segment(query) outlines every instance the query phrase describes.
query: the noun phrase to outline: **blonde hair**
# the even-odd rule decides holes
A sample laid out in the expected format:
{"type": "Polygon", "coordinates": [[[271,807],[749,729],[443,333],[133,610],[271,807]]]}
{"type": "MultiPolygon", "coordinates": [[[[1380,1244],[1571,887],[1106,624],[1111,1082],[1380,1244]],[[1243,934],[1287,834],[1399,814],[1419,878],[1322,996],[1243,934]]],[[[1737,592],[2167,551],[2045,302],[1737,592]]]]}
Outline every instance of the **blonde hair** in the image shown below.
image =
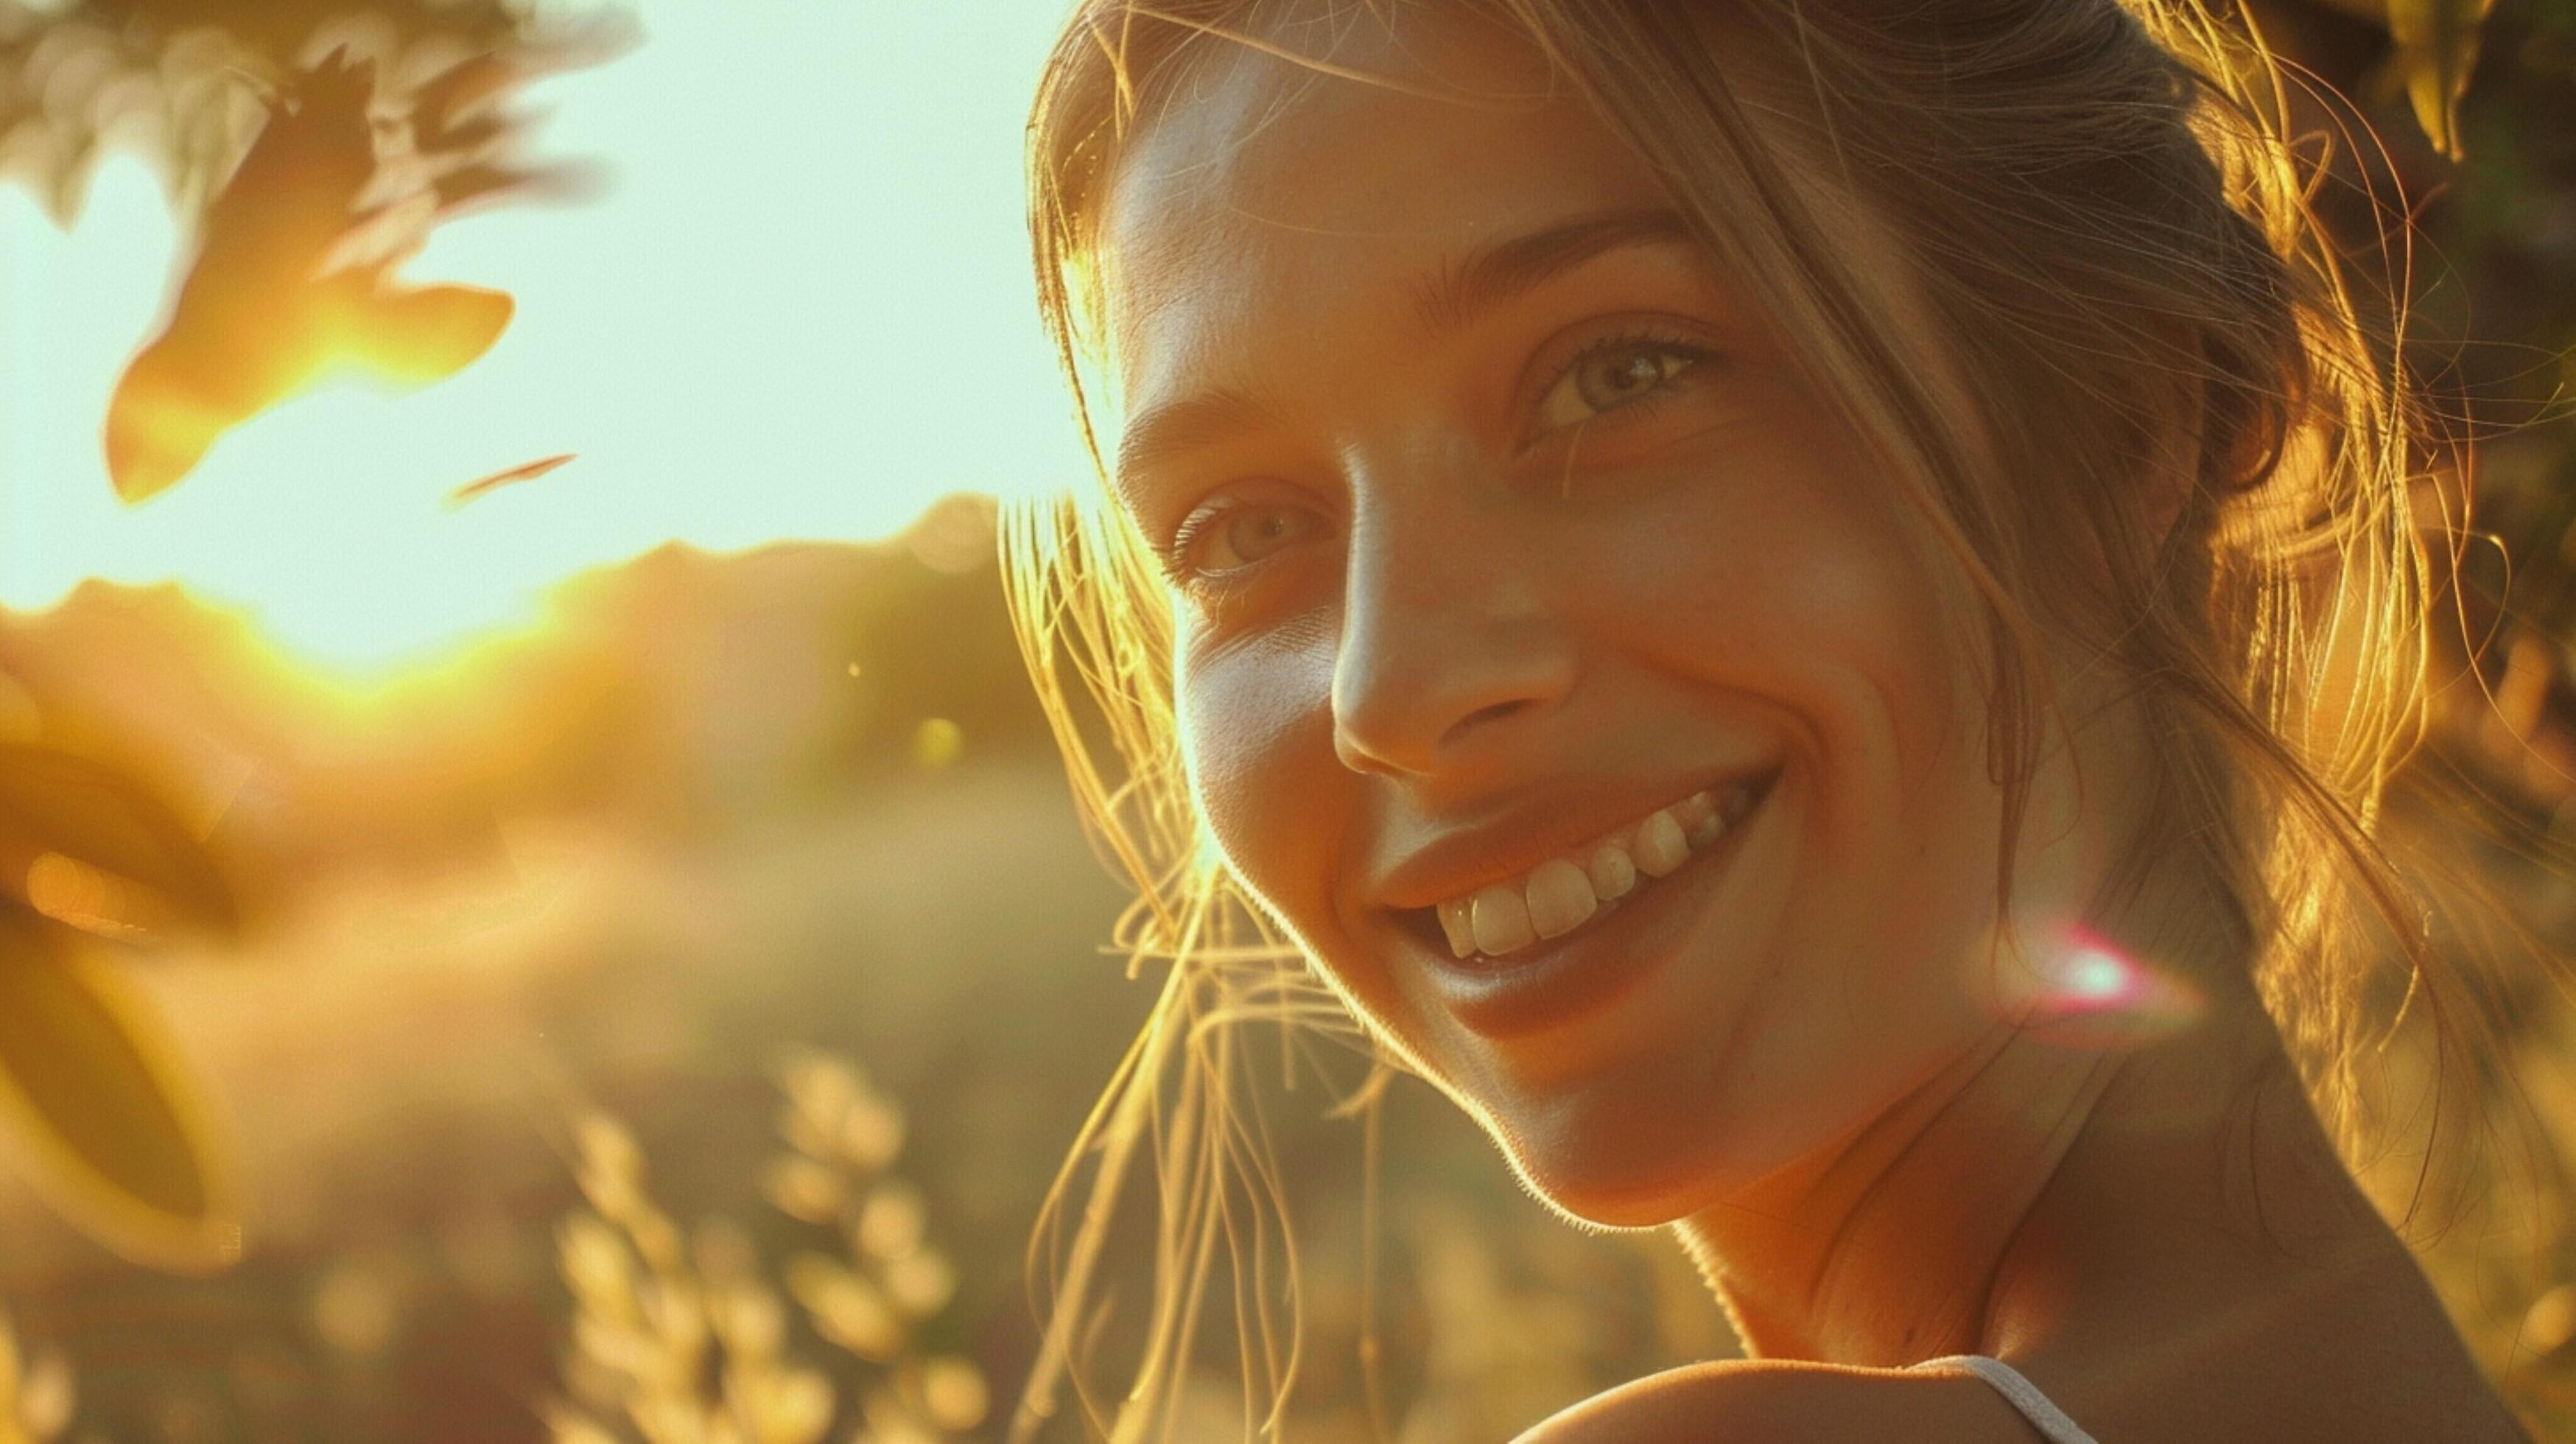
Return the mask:
{"type": "MultiPolygon", "coordinates": [[[[1772,305],[1780,329],[1982,600],[1991,661],[1989,748],[2007,817],[2001,889],[2051,695],[2035,615],[2113,668],[2155,737],[2154,814],[2118,874],[2133,887],[2150,859],[2183,859],[2207,893],[2322,1114],[2351,1159],[2371,1144],[2370,1059],[2409,1010],[2428,1020],[2446,1070],[2486,1042],[2484,988],[2469,968],[2429,947],[2426,905],[2386,849],[2382,800],[2423,729],[2432,617],[2460,530],[2432,431],[2308,205],[2316,170],[2284,142],[2287,84],[2259,40],[2176,0],[1769,0],[1709,8],[1635,0],[1485,0],[1474,9],[1519,31],[1648,164],[1721,265],[1772,305]],[[1939,393],[1799,171],[1819,162],[1898,243],[1968,406],[1939,393]],[[2188,456],[2168,444],[2176,416],[2198,418],[2188,456]],[[2181,478],[2168,526],[2154,498],[2181,478]]],[[[1269,1252],[1236,1231],[1278,1201],[1233,1024],[1266,1017],[1352,1027],[1226,877],[1185,788],[1175,727],[1169,606],[1154,563],[1104,489],[1014,511],[1004,531],[1011,610],[1093,834],[1139,895],[1119,934],[1134,964],[1164,963],[1159,1000],[1060,1174],[1030,1270],[1058,1287],[1044,1352],[1014,1432],[1034,1430],[1099,1321],[1088,1312],[1113,1209],[1141,1161],[1160,1185],[1153,1301],[1132,1386],[1112,1408],[1082,1391],[1091,1424],[1125,1440],[1169,1420],[1220,1243],[1233,1276],[1250,1426],[1276,1424],[1295,1368],[1295,1322],[1273,1319],[1269,1252]],[[1062,1208],[1088,1170],[1088,1196],[1067,1241],[1062,1208]]],[[[1031,220],[1042,303],[1097,461],[1086,379],[1104,354],[1095,229],[1121,146],[1207,57],[1244,45],[1331,70],[1278,39],[1281,22],[1318,9],[1289,0],[1084,0],[1045,67],[1029,130],[1031,220]]]]}

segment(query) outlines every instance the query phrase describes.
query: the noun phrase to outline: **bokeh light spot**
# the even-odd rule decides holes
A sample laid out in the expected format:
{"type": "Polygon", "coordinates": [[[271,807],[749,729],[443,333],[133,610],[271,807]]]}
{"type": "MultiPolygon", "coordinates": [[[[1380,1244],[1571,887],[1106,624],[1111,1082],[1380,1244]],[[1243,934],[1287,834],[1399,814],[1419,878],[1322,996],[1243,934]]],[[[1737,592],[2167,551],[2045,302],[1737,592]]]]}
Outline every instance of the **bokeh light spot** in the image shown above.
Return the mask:
{"type": "Polygon", "coordinates": [[[922,767],[935,770],[948,767],[957,761],[963,750],[964,736],[962,728],[952,720],[933,716],[921,722],[915,732],[912,745],[913,759],[922,767]]]}

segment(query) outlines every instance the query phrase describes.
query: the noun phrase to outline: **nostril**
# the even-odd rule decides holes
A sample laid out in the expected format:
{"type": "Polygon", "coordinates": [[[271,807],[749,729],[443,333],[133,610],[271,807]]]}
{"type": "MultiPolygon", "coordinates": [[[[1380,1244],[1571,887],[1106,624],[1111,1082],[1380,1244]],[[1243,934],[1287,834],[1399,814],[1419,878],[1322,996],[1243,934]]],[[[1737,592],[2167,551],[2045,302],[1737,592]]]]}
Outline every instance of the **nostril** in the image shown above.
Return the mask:
{"type": "Polygon", "coordinates": [[[1452,724],[1443,738],[1444,743],[1454,742],[1487,723],[1505,720],[1534,705],[1532,699],[1515,699],[1481,707],[1452,724]]]}
{"type": "Polygon", "coordinates": [[[1575,648],[1553,619],[1480,616],[1462,611],[1388,619],[1386,606],[1375,602],[1347,609],[1330,687],[1335,750],[1353,771],[1425,775],[1455,764],[1457,750],[1477,751],[1529,728],[1573,688],[1578,671],[1575,648]]]}

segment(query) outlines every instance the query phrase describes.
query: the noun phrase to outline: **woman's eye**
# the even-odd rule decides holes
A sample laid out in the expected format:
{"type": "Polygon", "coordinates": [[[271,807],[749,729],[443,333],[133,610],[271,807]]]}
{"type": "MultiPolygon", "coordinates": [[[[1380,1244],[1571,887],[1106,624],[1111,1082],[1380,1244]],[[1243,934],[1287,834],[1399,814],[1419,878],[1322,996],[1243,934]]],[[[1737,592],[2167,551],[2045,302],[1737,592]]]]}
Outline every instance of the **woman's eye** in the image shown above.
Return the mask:
{"type": "Polygon", "coordinates": [[[1274,502],[1239,502],[1202,510],[1185,521],[1170,548],[1178,569],[1186,575],[1217,576],[1247,568],[1321,531],[1322,519],[1306,507],[1274,502]]]}
{"type": "Polygon", "coordinates": [[[1710,353],[1700,348],[1650,340],[1623,340],[1595,346],[1576,356],[1540,399],[1533,423],[1541,433],[1580,423],[1662,391],[1687,371],[1710,359],[1710,353]]]}

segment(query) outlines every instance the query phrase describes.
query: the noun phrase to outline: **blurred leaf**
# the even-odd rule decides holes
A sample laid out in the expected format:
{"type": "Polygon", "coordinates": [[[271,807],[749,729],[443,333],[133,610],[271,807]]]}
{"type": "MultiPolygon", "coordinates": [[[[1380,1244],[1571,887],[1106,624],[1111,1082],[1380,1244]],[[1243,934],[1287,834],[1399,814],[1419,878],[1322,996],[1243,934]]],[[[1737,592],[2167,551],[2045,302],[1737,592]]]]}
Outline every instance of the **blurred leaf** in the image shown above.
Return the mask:
{"type": "Polygon", "coordinates": [[[575,1119],[575,1136],[578,1154],[577,1180],[586,1198],[606,1217],[619,1220],[635,1214],[642,1200],[642,1154],[631,1133],[615,1117],[593,1110],[575,1119]]]}
{"type": "Polygon", "coordinates": [[[551,1404],[544,1413],[552,1444],[622,1444],[616,1433],[568,1406],[551,1404]]]}
{"type": "Polygon", "coordinates": [[[854,1099],[845,1116],[838,1141],[840,1156],[866,1172],[877,1170],[889,1165],[901,1151],[906,1131],[906,1118],[899,1104],[884,1095],[871,1092],[854,1099]]]}
{"type": "MultiPolygon", "coordinates": [[[[395,384],[422,385],[449,377],[483,355],[508,325],[514,306],[507,294],[456,285],[396,289],[389,273],[418,248],[445,208],[425,167],[413,176],[409,194],[360,214],[360,200],[379,177],[374,64],[337,54],[278,89],[265,126],[207,213],[202,242],[164,330],[134,358],[112,396],[105,434],[108,467],[119,496],[142,501],[184,478],[224,434],[337,370],[358,369],[395,384]]],[[[512,184],[502,179],[476,185],[475,194],[512,184]]]]}
{"type": "Polygon", "coordinates": [[[826,1340],[862,1358],[883,1362],[898,1356],[906,1342],[906,1327],[881,1290],[837,1259],[806,1252],[791,1260],[785,1273],[791,1293],[806,1310],[817,1333],[826,1340]]]}
{"type": "Polygon", "coordinates": [[[192,220],[235,162],[268,94],[278,82],[336,46],[353,47],[408,84],[418,150],[456,157],[455,179],[437,187],[444,208],[495,182],[514,190],[537,176],[488,162],[523,126],[496,106],[533,77],[598,63],[632,47],[639,35],[631,15],[616,10],[529,4],[524,0],[377,0],[361,9],[344,0],[59,0],[32,6],[25,0],[0,0],[0,162],[39,193],[57,217],[67,223],[104,145],[139,143],[160,161],[179,211],[192,220]]]}
{"type": "Polygon", "coordinates": [[[905,1312],[917,1318],[926,1318],[942,1310],[954,1296],[957,1283],[956,1270],[937,1250],[924,1249],[886,1264],[884,1278],[887,1293],[905,1312]]]}
{"type": "Polygon", "coordinates": [[[981,1372],[971,1359],[953,1355],[933,1357],[923,1365],[920,1394],[935,1426],[948,1431],[962,1433],[982,1422],[989,1407],[989,1391],[981,1372]]]}
{"type": "Polygon", "coordinates": [[[850,1108],[869,1091],[865,1082],[847,1061],[812,1050],[796,1050],[775,1066],[777,1084],[786,1097],[779,1124],[782,1135],[801,1152],[815,1158],[830,1158],[837,1152],[833,1142],[850,1108]]]}
{"type": "MultiPolygon", "coordinates": [[[[228,932],[238,925],[238,904],[212,857],[174,810],[140,783],[97,763],[42,745],[0,742],[0,870],[0,887],[59,921],[112,933],[149,929],[156,911],[162,919],[228,932]],[[77,890],[78,876],[47,859],[64,859],[150,891],[150,907],[101,906],[86,921],[60,900],[77,890]],[[40,886],[50,875],[59,881],[50,889],[40,886]],[[52,892],[53,906],[36,893],[52,892]]],[[[100,889],[102,903],[114,900],[114,889],[100,889]]]]}
{"type": "Polygon", "coordinates": [[[2397,58],[2415,116],[2436,149],[2455,161],[2463,156],[2457,108],[2477,59],[2481,32],[2493,0],[2388,0],[2388,24],[2397,48],[2397,58]]]}
{"type": "Polygon", "coordinates": [[[549,474],[577,459],[574,453],[561,453],[495,471],[456,487],[448,495],[447,502],[450,507],[457,507],[501,489],[537,479],[549,474]]]}
{"type": "Polygon", "coordinates": [[[187,1269],[219,1267],[238,1256],[239,1238],[232,1155],[214,1125],[206,1096],[148,1003],[134,992],[88,938],[13,905],[0,905],[0,1122],[27,1145],[35,1181],[67,1218],[109,1247],[139,1261],[187,1269]]]}
{"type": "Polygon", "coordinates": [[[890,1180],[877,1186],[864,1202],[854,1233],[854,1244],[860,1252],[880,1260],[893,1260],[908,1256],[921,1246],[926,1230],[926,1206],[919,1190],[905,1181],[890,1180]]]}
{"type": "Polygon", "coordinates": [[[70,1425],[78,1400],[75,1376],[66,1357],[57,1350],[47,1350],[35,1355],[20,1386],[18,1405],[21,1424],[38,1439],[50,1439],[61,1435],[70,1425]]]}
{"type": "Polygon", "coordinates": [[[728,1379],[728,1394],[738,1414],[746,1420],[748,1438],[758,1444],[805,1444],[820,1438],[829,1425],[838,1401],[827,1377],[807,1368],[783,1368],[764,1371],[739,1371],[728,1379]]]}
{"type": "Polygon", "coordinates": [[[836,1219],[847,1204],[847,1189],[841,1177],[829,1167],[801,1154],[787,1154],[774,1159],[763,1173],[763,1190],[777,1207],[793,1217],[812,1223],[829,1223],[836,1219]]]}
{"type": "Polygon", "coordinates": [[[748,1359],[765,1362],[777,1359],[785,1339],[786,1315],[778,1294],[764,1283],[745,1282],[710,1292],[708,1299],[708,1319],[713,1331],[737,1362],[748,1359]]]}

